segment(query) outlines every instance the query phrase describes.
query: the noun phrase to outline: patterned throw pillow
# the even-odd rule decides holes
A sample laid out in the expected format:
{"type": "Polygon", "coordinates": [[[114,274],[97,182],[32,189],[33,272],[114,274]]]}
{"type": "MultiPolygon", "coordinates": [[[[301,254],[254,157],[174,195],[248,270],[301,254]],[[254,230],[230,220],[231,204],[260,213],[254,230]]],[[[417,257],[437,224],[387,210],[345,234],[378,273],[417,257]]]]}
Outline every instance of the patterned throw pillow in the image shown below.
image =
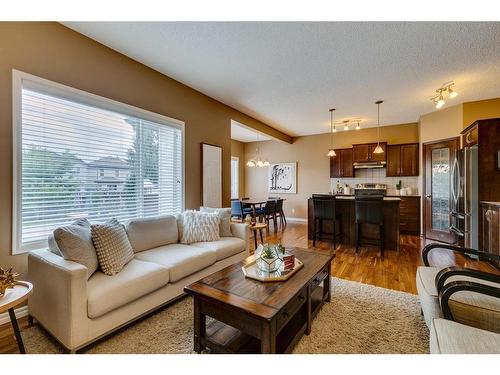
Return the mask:
{"type": "Polygon", "coordinates": [[[219,215],[216,213],[205,213],[191,210],[189,211],[185,211],[182,215],[182,230],[181,243],[186,244],[197,242],[203,242],[216,241],[220,239],[219,230],[219,215]]]}
{"type": "Polygon", "coordinates": [[[123,225],[114,218],[102,224],[94,224],[91,226],[92,238],[97,254],[98,260],[103,273],[110,276],[114,275],[121,271],[126,264],[133,259],[134,253],[123,225]]]}
{"type": "Polygon", "coordinates": [[[231,208],[218,208],[204,207],[200,207],[200,212],[216,213],[219,215],[220,223],[219,228],[219,232],[221,237],[232,237],[231,226],[231,208]]]}

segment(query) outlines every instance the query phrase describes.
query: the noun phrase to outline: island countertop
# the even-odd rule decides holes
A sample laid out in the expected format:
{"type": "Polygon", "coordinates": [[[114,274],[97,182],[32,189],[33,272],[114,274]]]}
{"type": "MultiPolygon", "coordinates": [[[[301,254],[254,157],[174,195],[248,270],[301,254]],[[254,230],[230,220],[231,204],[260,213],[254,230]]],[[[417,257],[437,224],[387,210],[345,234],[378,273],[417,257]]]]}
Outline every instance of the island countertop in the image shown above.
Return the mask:
{"type": "MultiPolygon", "coordinates": [[[[355,196],[351,195],[336,195],[335,198],[341,200],[354,200],[355,198],[355,196]]],[[[386,201],[401,201],[401,198],[395,197],[384,197],[383,200],[386,201]]]]}

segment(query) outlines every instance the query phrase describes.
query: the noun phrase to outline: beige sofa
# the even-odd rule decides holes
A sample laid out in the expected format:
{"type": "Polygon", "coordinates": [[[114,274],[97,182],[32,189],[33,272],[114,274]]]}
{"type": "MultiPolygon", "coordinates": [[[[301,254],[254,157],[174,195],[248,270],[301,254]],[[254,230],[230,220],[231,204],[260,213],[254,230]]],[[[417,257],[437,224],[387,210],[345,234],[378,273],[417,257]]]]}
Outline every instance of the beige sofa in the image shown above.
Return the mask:
{"type": "Polygon", "coordinates": [[[110,277],[97,270],[87,281],[87,268],[81,264],[66,260],[48,250],[40,250],[31,252],[28,257],[28,272],[30,281],[34,283],[34,292],[29,301],[29,313],[71,353],[163,305],[183,295],[183,287],[248,256],[248,225],[231,223],[231,231],[234,237],[221,237],[220,241],[180,245],[177,218],[169,215],[156,218],[132,220],[127,225],[127,232],[136,256],[116,275],[110,277]]]}

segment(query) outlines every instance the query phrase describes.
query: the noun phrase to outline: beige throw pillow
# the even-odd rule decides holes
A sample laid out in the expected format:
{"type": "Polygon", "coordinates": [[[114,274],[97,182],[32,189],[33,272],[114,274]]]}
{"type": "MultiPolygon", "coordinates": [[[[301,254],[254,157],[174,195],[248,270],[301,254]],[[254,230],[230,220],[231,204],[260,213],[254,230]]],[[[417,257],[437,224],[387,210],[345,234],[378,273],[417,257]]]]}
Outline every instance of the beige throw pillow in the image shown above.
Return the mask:
{"type": "Polygon", "coordinates": [[[96,251],[93,244],[91,232],[91,225],[87,219],[78,219],[70,225],[57,228],[53,231],[53,235],[49,237],[49,247],[51,251],[57,254],[57,249],[60,255],[66,260],[74,261],[83,265],[87,268],[87,280],[99,267],[96,251]]]}
{"type": "Polygon", "coordinates": [[[204,207],[200,207],[200,212],[217,213],[219,217],[220,221],[219,229],[219,233],[221,237],[232,237],[231,226],[231,208],[218,208],[204,207]]]}
{"type": "Polygon", "coordinates": [[[110,276],[114,275],[121,271],[125,265],[133,259],[134,253],[123,225],[113,218],[102,224],[94,224],[91,226],[92,238],[97,254],[98,260],[103,273],[110,276]]]}
{"type": "Polygon", "coordinates": [[[181,243],[186,244],[197,242],[203,242],[216,241],[220,239],[219,230],[219,215],[216,213],[206,213],[195,211],[185,211],[182,215],[182,230],[181,243]]]}

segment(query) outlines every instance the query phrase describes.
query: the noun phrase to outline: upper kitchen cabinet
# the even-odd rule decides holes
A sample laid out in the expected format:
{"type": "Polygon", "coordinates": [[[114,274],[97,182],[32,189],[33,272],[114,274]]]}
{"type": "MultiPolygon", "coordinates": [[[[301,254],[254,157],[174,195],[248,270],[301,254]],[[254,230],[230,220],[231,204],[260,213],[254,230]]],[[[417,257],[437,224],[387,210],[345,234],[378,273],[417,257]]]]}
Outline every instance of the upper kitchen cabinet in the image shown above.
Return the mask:
{"type": "Polygon", "coordinates": [[[347,149],[335,149],[336,155],[335,157],[330,157],[330,177],[354,177],[353,162],[353,148],[347,149]]]}
{"type": "Polygon", "coordinates": [[[414,176],[419,176],[419,143],[413,143],[411,144],[391,145],[387,146],[387,155],[386,176],[391,177],[414,176]]]}
{"type": "Polygon", "coordinates": [[[380,145],[385,153],[377,154],[372,153],[377,145],[377,143],[361,144],[353,145],[352,152],[353,150],[353,162],[358,163],[368,162],[375,161],[386,161],[386,154],[387,142],[380,142],[380,145]]]}

